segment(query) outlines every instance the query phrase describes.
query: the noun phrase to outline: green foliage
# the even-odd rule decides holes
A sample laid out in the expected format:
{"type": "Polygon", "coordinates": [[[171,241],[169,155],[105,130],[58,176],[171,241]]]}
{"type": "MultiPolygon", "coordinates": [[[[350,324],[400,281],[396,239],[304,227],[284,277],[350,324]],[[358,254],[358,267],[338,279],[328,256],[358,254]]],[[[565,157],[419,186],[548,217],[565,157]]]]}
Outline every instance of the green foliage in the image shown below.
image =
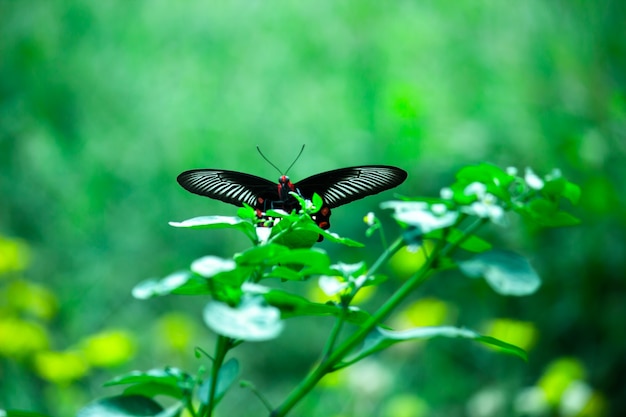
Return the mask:
{"type": "Polygon", "coordinates": [[[498,347],[502,352],[517,356],[523,360],[527,360],[527,355],[524,350],[516,346],[502,341],[492,337],[484,336],[470,330],[448,326],[441,326],[439,327],[425,327],[410,329],[399,331],[394,331],[378,328],[367,336],[363,344],[361,350],[357,352],[354,358],[350,358],[345,362],[339,363],[336,368],[339,369],[350,365],[370,355],[388,348],[395,344],[403,342],[428,339],[436,337],[461,338],[476,340],[485,344],[498,347]]]}
{"type": "MultiPolygon", "coordinates": [[[[251,217],[249,207],[239,211],[241,220],[219,216],[209,216],[171,224],[176,227],[236,229],[251,238],[253,246],[227,260],[211,255],[194,260],[188,270],[170,275],[161,280],[151,280],[138,284],[133,292],[136,298],[143,299],[173,294],[209,297],[203,316],[207,326],[218,335],[214,354],[210,357],[210,374],[205,376],[202,370],[194,377],[173,367],[145,372],[133,372],[110,381],[107,385],[130,385],[123,393],[128,397],[113,397],[91,404],[79,412],[79,416],[95,415],[93,410],[108,412],[112,408],[118,408],[128,415],[145,415],[136,400],[144,397],[148,408],[156,395],[166,395],[179,401],[167,411],[157,407],[147,415],[177,415],[184,407],[194,416],[209,417],[239,376],[239,362],[233,358],[225,360],[227,353],[245,342],[267,341],[279,337],[284,329],[283,320],[294,317],[333,316],[335,325],[328,337],[318,363],[283,402],[274,408],[263,400],[271,416],[284,416],[312,390],[325,375],[350,366],[372,355],[400,343],[437,337],[470,339],[495,348],[499,351],[527,360],[527,353],[521,348],[498,338],[455,326],[422,326],[394,331],[384,321],[409,295],[439,271],[457,268],[468,277],[484,277],[493,290],[502,295],[523,296],[534,293],[540,285],[540,277],[524,258],[512,252],[490,249],[492,245],[475,234],[489,220],[502,225],[508,213],[525,213],[526,207],[546,201],[557,204],[566,191],[575,189],[575,185],[554,187],[542,193],[546,181],[528,171],[525,177],[521,178],[490,165],[483,164],[461,169],[453,186],[441,190],[442,199],[418,199],[384,203],[383,207],[392,208],[398,224],[406,230],[369,268],[365,262],[331,264],[331,257],[322,249],[302,247],[300,239],[289,239],[305,230],[323,234],[310,217],[323,205],[318,195],[313,203],[299,198],[302,209],[294,213],[268,212],[251,217]],[[370,313],[352,304],[358,294],[365,287],[377,288],[388,281],[377,270],[405,245],[424,246],[430,240],[432,249],[427,253],[424,264],[385,301],[370,313]],[[283,288],[273,288],[260,284],[266,278],[279,278],[280,282],[304,283],[317,277],[321,290],[336,300],[321,304],[283,288]],[[474,255],[470,258],[455,262],[457,255],[468,252],[474,255]],[[346,331],[347,323],[355,327],[346,331]]],[[[335,236],[333,242],[353,246],[353,241],[335,236]]],[[[382,226],[371,213],[368,221],[382,231],[382,226]]]]}
{"type": "Polygon", "coordinates": [[[167,417],[180,415],[178,411],[174,412],[166,412],[158,403],[147,397],[138,395],[126,395],[122,396],[111,397],[99,400],[80,410],[76,417],[121,417],[144,416],[152,416],[167,417]]]}
{"type": "MultiPolygon", "coordinates": [[[[496,247],[508,247],[527,255],[545,280],[533,297],[501,298],[481,280],[446,280],[445,285],[426,284],[414,297],[429,297],[447,304],[446,323],[488,333],[489,317],[503,316],[535,324],[535,343],[529,349],[530,363],[517,366],[498,358],[490,367],[473,343],[454,342],[455,349],[424,348],[420,354],[430,366],[406,368],[404,351],[378,358],[385,369],[407,373],[392,386],[380,385],[372,394],[371,414],[400,416],[398,404],[419,403],[414,415],[470,414],[469,406],[485,398],[506,398],[496,415],[515,415],[513,404],[523,403],[529,383],[537,389],[551,363],[562,357],[575,357],[587,371],[584,376],[608,413],[626,409],[626,388],[616,383],[626,371],[621,352],[626,351],[622,320],[625,316],[626,214],[623,134],[626,124],[625,8],[622,1],[552,2],[532,0],[514,6],[498,2],[365,2],[219,3],[90,2],[1,1],[0,10],[0,231],[0,408],[29,408],[55,416],[72,415],[104,378],[131,369],[149,369],[157,363],[194,369],[193,346],[212,342],[202,330],[197,297],[162,297],[144,303],[129,302],[128,293],[139,280],[188,267],[189,261],[209,252],[227,260],[257,236],[227,230],[195,231],[168,227],[166,221],[210,213],[236,215],[223,204],[184,194],[173,179],[185,168],[230,168],[269,178],[277,173],[253,152],[257,143],[279,167],[287,166],[303,142],[307,150],[289,173],[294,181],[323,170],[362,164],[393,164],[410,171],[410,178],[396,193],[433,195],[463,165],[485,160],[500,165],[534,166],[539,174],[558,166],[583,188],[579,206],[568,211],[582,219],[581,227],[553,230],[522,226],[514,220],[504,230],[497,225],[483,229],[480,238],[496,247]],[[113,369],[85,366],[83,339],[110,327],[128,332],[139,353],[113,369]],[[5,248],[2,238],[23,242],[29,253],[5,248]],[[475,378],[477,366],[485,378],[475,378]]],[[[282,398],[285,388],[308,369],[317,346],[313,342],[294,351],[302,335],[286,331],[280,339],[237,352],[248,375],[271,398],[282,398]],[[270,359],[277,349],[288,359],[278,365],[270,359]]],[[[379,230],[366,240],[360,218],[390,193],[334,210],[331,231],[367,244],[364,249],[336,248],[327,237],[320,245],[334,261],[374,260],[386,238],[379,230]]],[[[363,390],[353,384],[349,367],[340,379],[329,378],[323,396],[302,404],[300,415],[334,415],[340,402],[345,414],[363,415],[362,404],[349,399],[363,390]]],[[[364,309],[376,304],[397,281],[410,276],[432,249],[427,240],[424,249],[403,249],[382,272],[390,279],[373,294],[361,289],[355,302],[364,309]]],[[[289,275],[295,292],[323,304],[327,299],[313,297],[315,279],[299,282],[301,276],[276,268],[268,286],[289,275]]],[[[227,396],[220,404],[222,415],[256,415],[253,403],[245,410],[227,396]]],[[[532,224],[554,209],[550,204],[525,214],[532,224]]],[[[550,412],[557,414],[562,398],[550,390],[550,412]]],[[[390,239],[396,234],[386,215],[377,213],[390,239]]],[[[563,192],[566,211],[579,190],[563,192]]],[[[110,341],[97,357],[105,357],[119,347],[110,341]]],[[[326,322],[317,323],[308,334],[317,339],[326,322]]],[[[549,224],[572,223],[557,213],[549,224]]],[[[305,248],[316,240],[310,232],[299,246],[305,248]]],[[[439,270],[455,266],[452,259],[439,263],[439,270]]],[[[207,280],[199,276],[188,283],[203,286],[207,280]]],[[[296,318],[291,328],[310,324],[296,318]]],[[[440,338],[428,344],[446,345],[440,338]]]]}

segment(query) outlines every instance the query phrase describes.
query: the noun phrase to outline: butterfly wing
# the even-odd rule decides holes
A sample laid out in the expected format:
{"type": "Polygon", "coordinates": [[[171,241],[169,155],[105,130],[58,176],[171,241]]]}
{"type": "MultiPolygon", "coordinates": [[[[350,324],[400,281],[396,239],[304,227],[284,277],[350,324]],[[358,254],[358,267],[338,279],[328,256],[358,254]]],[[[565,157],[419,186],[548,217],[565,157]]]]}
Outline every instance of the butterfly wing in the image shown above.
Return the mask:
{"type": "Polygon", "coordinates": [[[278,190],[276,184],[263,178],[235,171],[208,169],[197,169],[183,172],[177,178],[178,183],[189,192],[215,199],[241,207],[245,203],[253,207],[257,207],[260,202],[259,198],[263,199],[278,200],[278,190]]]}
{"type": "Polygon", "coordinates": [[[369,165],[343,168],[325,172],[309,177],[297,183],[296,187],[304,197],[309,198],[315,193],[319,194],[329,208],[337,207],[348,203],[398,186],[407,178],[407,172],[397,167],[382,165],[369,165]]]}

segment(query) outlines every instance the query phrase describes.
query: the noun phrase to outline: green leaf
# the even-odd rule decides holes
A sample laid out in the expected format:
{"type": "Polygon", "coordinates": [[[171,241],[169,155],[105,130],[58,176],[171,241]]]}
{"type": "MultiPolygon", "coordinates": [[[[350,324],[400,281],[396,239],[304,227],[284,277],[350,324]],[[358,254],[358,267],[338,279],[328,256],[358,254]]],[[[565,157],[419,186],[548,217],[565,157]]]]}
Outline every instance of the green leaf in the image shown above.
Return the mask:
{"type": "Polygon", "coordinates": [[[318,226],[313,222],[309,224],[303,225],[302,227],[298,227],[304,230],[307,230],[318,233],[320,235],[324,238],[332,242],[344,245],[350,247],[364,247],[365,245],[357,241],[347,238],[341,237],[335,233],[329,232],[323,229],[318,226]]]}
{"type": "Polygon", "coordinates": [[[562,193],[562,196],[570,201],[574,205],[578,204],[581,194],[581,188],[576,184],[572,183],[568,181],[565,185],[565,187],[562,193]]]}
{"type": "Polygon", "coordinates": [[[186,395],[180,387],[154,382],[148,382],[146,383],[139,383],[130,386],[123,391],[124,395],[139,395],[152,398],[161,395],[179,399],[181,399],[186,395]]]}
{"type": "MultiPolygon", "coordinates": [[[[205,256],[193,262],[190,269],[197,274],[205,278],[228,285],[235,286],[241,285],[249,276],[253,269],[252,267],[243,267],[237,264],[234,260],[221,258],[214,256],[205,256]]],[[[178,291],[175,293],[182,293],[178,291]]]]}
{"type": "Polygon", "coordinates": [[[110,386],[136,384],[155,383],[185,390],[193,388],[193,378],[185,372],[177,368],[171,367],[167,367],[165,368],[159,368],[146,371],[133,371],[123,375],[114,378],[106,382],[103,386],[110,386]]]}
{"type": "Polygon", "coordinates": [[[240,207],[237,211],[237,216],[242,219],[257,219],[256,210],[252,207],[245,203],[243,203],[243,207],[240,207]]]}
{"type": "Polygon", "coordinates": [[[532,267],[524,257],[509,251],[493,250],[492,251],[481,253],[470,259],[459,263],[460,270],[466,275],[472,278],[480,277],[484,277],[493,290],[502,295],[522,296],[532,294],[539,288],[541,281],[539,277],[532,267]]]}
{"type": "Polygon", "coordinates": [[[288,267],[282,266],[276,266],[267,272],[263,275],[263,278],[277,278],[282,280],[299,281],[304,280],[306,277],[300,272],[288,267]]]}
{"type": "Polygon", "coordinates": [[[310,230],[303,226],[310,224],[315,224],[307,214],[302,214],[300,215],[292,215],[288,218],[284,218],[273,227],[271,235],[271,241],[289,248],[311,248],[318,240],[319,234],[314,230],[310,230]]]}
{"type": "Polygon", "coordinates": [[[504,353],[519,357],[525,361],[529,360],[528,359],[526,352],[521,348],[512,344],[503,341],[489,336],[481,335],[477,335],[476,340],[484,344],[489,345],[504,353]]]}
{"type": "MultiPolygon", "coordinates": [[[[228,390],[239,376],[239,364],[236,358],[231,358],[223,364],[218,373],[218,380],[215,391],[214,406],[220,401],[228,390]]],[[[201,385],[198,391],[198,397],[202,404],[208,404],[212,381],[210,377],[201,385]]]]}
{"type": "Polygon", "coordinates": [[[499,348],[502,352],[516,356],[526,361],[527,357],[526,353],[523,349],[491,337],[481,335],[471,330],[449,326],[428,326],[399,331],[388,330],[378,327],[367,337],[360,351],[346,361],[339,364],[335,369],[339,369],[352,364],[372,354],[383,350],[395,344],[402,342],[418,340],[424,340],[436,337],[459,338],[463,338],[470,339],[499,348]]]}
{"type": "MultiPolygon", "coordinates": [[[[330,260],[327,254],[323,251],[319,249],[308,249],[303,248],[297,249],[290,249],[285,246],[276,244],[268,244],[252,248],[235,256],[235,260],[239,265],[254,266],[278,266],[296,268],[306,267],[306,271],[302,271],[300,275],[310,274],[314,272],[324,273],[329,270],[330,260]]],[[[284,270],[278,270],[277,274],[285,272],[284,270]]],[[[287,279],[293,279],[294,275],[290,275],[287,279]]]]}
{"type": "Polygon", "coordinates": [[[196,275],[192,275],[184,284],[172,290],[170,294],[179,295],[204,295],[211,294],[214,292],[207,279],[203,277],[196,275]]]}
{"type": "Polygon", "coordinates": [[[77,417],[118,417],[159,416],[164,410],[162,406],[150,398],[136,395],[129,396],[117,396],[104,398],[93,402],[77,412],[77,417]]]}
{"type": "Polygon", "coordinates": [[[296,267],[303,266],[313,270],[322,270],[326,271],[330,265],[330,259],[324,251],[319,249],[294,249],[277,255],[267,260],[269,265],[279,265],[296,267]]]}
{"type": "MultiPolygon", "coordinates": [[[[475,235],[470,235],[467,239],[462,242],[459,247],[464,250],[471,252],[478,253],[486,251],[491,249],[492,245],[488,242],[481,238],[475,235]]],[[[452,239],[454,244],[455,243],[462,238],[460,235],[456,235],[457,230],[452,230],[452,234],[455,237],[449,236],[449,239],[452,239]]]]}
{"type": "Polygon", "coordinates": [[[568,200],[574,205],[578,203],[581,194],[581,190],[579,186],[566,180],[565,178],[561,177],[546,182],[544,186],[541,190],[541,194],[555,201],[562,197],[568,200]]]}
{"type": "Polygon", "coordinates": [[[48,415],[35,412],[18,410],[4,410],[0,409],[0,415],[0,416],[4,415],[1,412],[4,411],[6,417],[51,417],[48,415]]]}
{"type": "Polygon", "coordinates": [[[369,238],[378,230],[381,229],[381,224],[378,222],[368,227],[365,232],[365,236],[369,238]]]}
{"type": "Polygon", "coordinates": [[[289,252],[289,248],[285,246],[277,244],[270,243],[268,244],[254,247],[247,250],[234,256],[234,260],[238,265],[251,266],[257,266],[272,265],[267,259],[273,258],[281,254],[289,252]]]}
{"type": "Polygon", "coordinates": [[[505,188],[514,181],[514,178],[499,167],[488,163],[482,163],[478,165],[467,166],[460,169],[456,176],[456,178],[468,183],[479,182],[486,184],[486,185],[494,183],[505,188]]]}
{"type": "Polygon", "coordinates": [[[549,227],[559,227],[576,225],[580,223],[579,219],[564,211],[559,210],[558,205],[556,202],[543,199],[538,199],[530,202],[518,211],[527,218],[542,226],[549,227]]]}
{"type": "Polygon", "coordinates": [[[483,184],[487,187],[487,191],[503,201],[510,201],[510,196],[507,190],[510,184],[515,181],[515,177],[508,174],[498,166],[485,163],[477,165],[464,167],[456,174],[457,182],[450,187],[454,192],[454,200],[461,204],[468,204],[475,200],[476,196],[467,196],[463,194],[466,186],[474,182],[478,182],[483,184]]]}
{"type": "Polygon", "coordinates": [[[263,295],[268,303],[281,310],[281,318],[285,319],[288,318],[302,316],[329,316],[344,317],[346,321],[355,324],[362,324],[371,317],[370,314],[353,306],[347,311],[336,305],[328,303],[324,304],[312,302],[303,297],[280,290],[271,290],[263,295]]]}
{"type": "Polygon", "coordinates": [[[534,217],[538,218],[540,221],[542,217],[548,217],[559,211],[558,210],[558,204],[554,201],[549,200],[541,198],[530,201],[526,206],[530,214],[534,217]]]}
{"type": "Polygon", "coordinates": [[[312,202],[315,207],[315,210],[311,213],[316,213],[322,208],[324,203],[322,198],[319,194],[315,193],[314,193],[312,197],[312,202]]]}
{"type": "MultiPolygon", "coordinates": [[[[178,295],[200,295],[213,294],[214,290],[206,278],[190,273],[185,273],[185,280],[177,281],[178,277],[170,275],[162,280],[147,280],[140,283],[135,286],[132,291],[133,296],[138,299],[145,299],[173,294],[178,295]]],[[[214,278],[221,278],[223,274],[219,274],[214,278]]]]}
{"type": "Polygon", "coordinates": [[[567,182],[564,177],[560,177],[550,181],[546,181],[540,191],[540,194],[545,197],[554,201],[561,197],[564,190],[567,182]]]}
{"type": "Polygon", "coordinates": [[[234,260],[226,259],[210,255],[212,256],[205,256],[196,260],[191,264],[190,269],[195,273],[206,278],[210,278],[220,273],[234,270],[237,266],[234,260]]]}
{"type": "Polygon", "coordinates": [[[249,222],[237,217],[223,216],[202,216],[178,222],[168,222],[171,226],[180,228],[201,229],[222,229],[224,228],[240,230],[241,231],[254,241],[256,241],[256,233],[253,225],[249,222]]]}
{"type": "Polygon", "coordinates": [[[273,240],[275,243],[280,244],[293,249],[302,248],[311,248],[318,240],[319,234],[314,231],[309,230],[299,227],[298,227],[276,236],[273,240]]]}
{"type": "MultiPolygon", "coordinates": [[[[170,294],[178,289],[186,286],[190,280],[194,279],[194,275],[188,271],[180,271],[171,274],[162,279],[151,279],[143,281],[138,284],[133,288],[132,293],[133,296],[138,299],[145,299],[170,294]]],[[[202,279],[204,287],[206,287],[206,280],[202,279]]]]}

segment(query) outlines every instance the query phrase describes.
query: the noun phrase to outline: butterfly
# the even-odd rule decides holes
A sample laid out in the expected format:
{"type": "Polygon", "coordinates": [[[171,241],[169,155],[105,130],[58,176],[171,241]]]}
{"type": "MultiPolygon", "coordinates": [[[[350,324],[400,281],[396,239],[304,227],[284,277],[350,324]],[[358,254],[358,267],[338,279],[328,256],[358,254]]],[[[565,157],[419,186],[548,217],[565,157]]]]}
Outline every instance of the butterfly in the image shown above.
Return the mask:
{"type": "Polygon", "coordinates": [[[311,217],[321,229],[329,229],[331,209],[398,186],[407,178],[407,173],[400,168],[386,165],[365,165],[337,169],[316,174],[295,183],[285,174],[281,175],[276,183],[260,177],[236,171],[217,169],[196,169],[183,172],[177,178],[178,183],[189,192],[239,206],[246,204],[254,208],[259,218],[264,218],[266,210],[283,210],[288,213],[301,209],[300,204],[289,192],[293,192],[306,199],[311,200],[314,192],[321,196],[323,203],[321,209],[311,217]]]}

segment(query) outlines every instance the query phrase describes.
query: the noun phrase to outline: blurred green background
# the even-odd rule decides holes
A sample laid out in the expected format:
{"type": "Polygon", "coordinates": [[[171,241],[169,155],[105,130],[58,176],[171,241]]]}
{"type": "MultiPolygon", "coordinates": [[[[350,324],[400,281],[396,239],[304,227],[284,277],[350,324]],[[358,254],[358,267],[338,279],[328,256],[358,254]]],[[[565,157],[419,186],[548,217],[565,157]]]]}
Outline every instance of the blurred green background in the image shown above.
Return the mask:
{"type": "MultiPolygon", "coordinates": [[[[69,415],[92,398],[119,392],[100,385],[113,374],[171,364],[193,372],[201,362],[193,357],[194,345],[210,349],[213,337],[199,320],[203,301],[172,297],[141,302],[130,297],[132,287],[145,278],[163,276],[208,253],[227,257],[247,246],[233,231],[190,231],[171,228],[166,222],[210,214],[234,215],[234,207],[189,194],[174,179],[183,170],[206,167],[237,170],[273,179],[279,174],[256,154],[256,144],[280,167],[288,167],[303,143],[306,151],[289,173],[294,180],[325,170],[360,164],[393,164],[408,170],[410,177],[396,192],[406,195],[437,195],[462,165],[486,161],[505,166],[532,167],[541,175],[558,166],[567,178],[582,185],[583,199],[573,212],[584,221],[580,227],[546,231],[525,227],[512,220],[512,229],[493,228],[488,231],[505,246],[527,255],[545,280],[539,293],[522,299],[501,298],[482,284],[451,275],[427,283],[411,305],[420,323],[450,323],[482,330],[502,327],[520,335],[531,356],[528,364],[464,341],[438,340],[393,350],[325,382],[293,414],[309,416],[370,416],[620,415],[626,408],[626,157],[626,15],[622,1],[543,1],[507,2],[443,1],[351,2],[241,1],[227,2],[103,1],[0,1],[0,406],[69,415]],[[553,408],[552,412],[531,411],[539,386],[553,408]],[[580,414],[568,411],[577,400],[587,409],[580,414]]],[[[291,320],[281,340],[240,347],[243,373],[277,404],[314,361],[330,320],[291,320]]],[[[334,210],[332,231],[364,241],[362,216],[394,193],[389,192],[334,210]]],[[[237,388],[226,398],[220,415],[265,415],[260,403],[248,391],[237,388]]],[[[372,259],[381,247],[373,238],[367,250],[349,250],[322,243],[335,260],[372,259]]]]}

